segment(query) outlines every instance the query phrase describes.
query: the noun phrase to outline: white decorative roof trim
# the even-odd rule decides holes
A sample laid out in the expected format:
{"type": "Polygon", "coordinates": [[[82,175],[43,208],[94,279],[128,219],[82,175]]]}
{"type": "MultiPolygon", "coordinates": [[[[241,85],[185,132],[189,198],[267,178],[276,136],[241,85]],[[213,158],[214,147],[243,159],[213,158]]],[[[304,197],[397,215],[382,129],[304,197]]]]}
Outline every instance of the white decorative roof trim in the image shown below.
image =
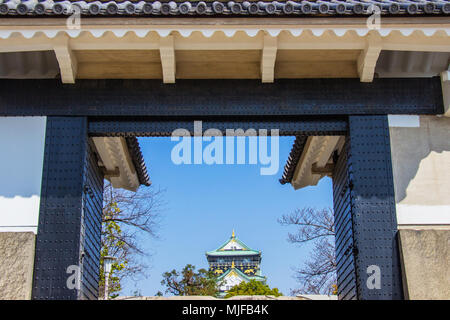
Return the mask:
{"type": "Polygon", "coordinates": [[[310,136],[308,138],[299,161],[296,167],[293,178],[291,183],[294,189],[299,189],[304,187],[317,185],[318,181],[326,175],[325,173],[312,173],[313,166],[320,168],[324,167],[328,164],[334,150],[336,150],[341,136],[310,136]]]}
{"type": "Polygon", "coordinates": [[[105,178],[110,181],[115,188],[121,188],[132,191],[136,191],[140,184],[135,168],[131,159],[125,139],[122,137],[94,137],[92,138],[100,158],[100,166],[103,166],[107,172],[114,173],[118,167],[118,175],[114,174],[110,176],[106,173],[105,178]]]}
{"type": "Polygon", "coordinates": [[[31,27],[22,27],[17,29],[1,27],[0,32],[0,38],[7,39],[16,34],[19,34],[28,39],[42,33],[49,38],[53,38],[59,33],[64,33],[72,38],[76,38],[83,32],[87,32],[97,38],[101,37],[108,32],[112,32],[116,37],[121,38],[129,33],[133,33],[140,38],[146,37],[151,32],[155,32],[161,37],[166,37],[175,32],[179,33],[182,37],[187,38],[194,32],[199,32],[205,37],[210,38],[216,33],[223,33],[228,37],[232,37],[238,32],[245,32],[249,37],[253,37],[257,36],[259,32],[264,32],[273,37],[277,36],[283,31],[289,32],[294,37],[300,36],[304,31],[310,31],[315,37],[320,37],[327,32],[331,32],[340,38],[349,32],[353,32],[362,37],[367,35],[369,31],[376,32],[383,37],[390,35],[394,31],[398,31],[404,36],[409,36],[414,32],[419,32],[428,37],[435,35],[437,33],[444,33],[450,37],[450,28],[446,27],[424,27],[419,25],[416,27],[389,27],[372,30],[365,27],[341,27],[337,26],[323,27],[283,27],[271,28],[262,26],[260,27],[228,27],[224,26],[218,27],[169,26],[147,27],[128,27],[130,28],[118,27],[99,28],[93,27],[83,27],[79,29],[69,29],[62,27],[47,28],[35,26],[31,27]]]}

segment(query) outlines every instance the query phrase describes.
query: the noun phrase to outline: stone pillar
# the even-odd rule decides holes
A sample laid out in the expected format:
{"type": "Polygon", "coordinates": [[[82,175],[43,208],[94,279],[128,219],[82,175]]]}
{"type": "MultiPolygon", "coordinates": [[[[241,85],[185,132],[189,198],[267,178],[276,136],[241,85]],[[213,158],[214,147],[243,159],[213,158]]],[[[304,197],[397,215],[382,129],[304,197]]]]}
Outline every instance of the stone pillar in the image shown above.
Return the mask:
{"type": "Polygon", "coordinates": [[[0,255],[1,259],[0,266],[0,300],[27,300],[31,298],[34,253],[35,245],[35,234],[32,232],[0,232],[0,255]]]}
{"type": "Polygon", "coordinates": [[[424,299],[428,300],[432,299],[443,300],[450,300],[450,229],[439,229],[435,227],[428,229],[423,227],[415,229],[403,229],[399,230],[400,247],[402,260],[402,265],[403,283],[405,298],[413,300],[424,299]]]}
{"type": "Polygon", "coordinates": [[[450,118],[438,116],[418,116],[390,115],[389,119],[392,161],[393,165],[396,210],[399,231],[404,293],[406,299],[450,299],[450,273],[449,269],[450,261],[449,251],[450,243],[450,118]]]}

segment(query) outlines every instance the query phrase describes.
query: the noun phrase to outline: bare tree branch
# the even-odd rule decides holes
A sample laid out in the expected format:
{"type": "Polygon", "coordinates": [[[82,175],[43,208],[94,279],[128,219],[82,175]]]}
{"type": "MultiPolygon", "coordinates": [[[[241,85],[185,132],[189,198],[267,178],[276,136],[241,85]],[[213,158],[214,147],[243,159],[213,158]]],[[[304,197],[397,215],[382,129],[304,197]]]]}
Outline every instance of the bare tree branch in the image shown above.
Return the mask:
{"type": "MultiPolygon", "coordinates": [[[[148,238],[157,239],[157,233],[161,218],[161,213],[164,207],[165,203],[162,199],[164,190],[156,190],[152,187],[141,187],[135,192],[131,192],[126,190],[113,188],[109,182],[105,182],[103,207],[101,240],[102,242],[102,253],[116,257],[116,269],[112,273],[116,279],[112,283],[113,291],[119,292],[121,288],[120,284],[123,279],[129,278],[136,281],[145,276],[145,272],[148,267],[143,258],[149,256],[148,251],[144,250],[140,244],[144,238],[148,238]]],[[[103,281],[100,281],[100,297],[104,291],[103,281]]],[[[101,280],[103,276],[103,270],[101,270],[101,280]]]]}
{"type": "Polygon", "coordinates": [[[312,208],[304,208],[295,210],[292,214],[283,215],[278,221],[282,226],[295,226],[295,233],[288,233],[288,242],[295,244],[301,245],[311,241],[314,246],[309,258],[301,267],[294,270],[294,277],[301,287],[291,291],[292,294],[331,294],[336,283],[336,268],[334,239],[335,235],[334,220],[333,212],[330,208],[319,210],[312,208]]]}

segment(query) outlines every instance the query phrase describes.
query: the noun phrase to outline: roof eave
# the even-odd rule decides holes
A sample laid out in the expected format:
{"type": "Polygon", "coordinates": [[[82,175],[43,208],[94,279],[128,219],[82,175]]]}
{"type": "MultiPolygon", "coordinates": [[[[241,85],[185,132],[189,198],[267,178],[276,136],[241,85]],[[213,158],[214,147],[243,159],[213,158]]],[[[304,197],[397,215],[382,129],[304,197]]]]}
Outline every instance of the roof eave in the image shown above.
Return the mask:
{"type": "Polygon", "coordinates": [[[226,255],[223,253],[229,253],[230,257],[232,255],[238,255],[236,256],[243,255],[260,255],[260,252],[254,251],[250,252],[235,250],[226,250],[219,252],[207,252],[206,255],[209,256],[221,256],[226,255]]]}
{"type": "Polygon", "coordinates": [[[140,185],[150,185],[147,172],[141,151],[136,137],[129,138],[117,137],[92,137],[93,145],[97,153],[100,167],[104,174],[104,178],[110,181],[113,187],[118,188],[122,188],[131,191],[136,191],[140,185]]]}
{"type": "Polygon", "coordinates": [[[332,169],[333,163],[332,155],[334,151],[339,150],[342,146],[344,141],[342,136],[310,136],[306,137],[297,137],[291,150],[291,152],[285,167],[283,176],[280,180],[280,184],[290,183],[296,190],[304,187],[316,185],[321,178],[332,175],[332,169]]]}
{"type": "MultiPolygon", "coordinates": [[[[91,3],[84,1],[75,1],[83,17],[103,17],[107,16],[120,17],[158,16],[201,17],[217,16],[221,17],[238,16],[250,17],[257,16],[275,17],[280,16],[299,16],[314,17],[318,16],[333,17],[360,16],[367,15],[367,7],[372,4],[378,6],[381,16],[413,16],[426,14],[435,15],[443,15],[448,14],[448,8],[440,3],[426,0],[419,4],[409,3],[394,0],[388,5],[382,5],[375,1],[368,1],[364,3],[358,3],[343,0],[338,7],[331,1],[323,1],[320,6],[313,2],[305,3],[298,1],[279,1],[277,6],[271,5],[271,1],[252,2],[253,6],[247,6],[229,1],[221,1],[217,3],[189,1],[190,7],[177,1],[172,4],[164,3],[158,6],[146,7],[140,6],[135,3],[128,4],[125,8],[122,1],[97,2],[91,3]]],[[[2,4],[2,13],[7,16],[28,16],[41,17],[47,15],[58,16],[71,15],[73,10],[70,2],[58,0],[54,1],[40,1],[40,7],[34,6],[23,6],[22,2],[2,4]],[[22,3],[22,8],[18,7],[22,3]]],[[[153,4],[155,0],[147,2],[153,4]]]]}
{"type": "Polygon", "coordinates": [[[146,186],[150,186],[151,182],[149,177],[145,163],[141,150],[139,143],[136,137],[127,137],[125,138],[128,148],[130,155],[137,173],[140,184],[146,186]]]}

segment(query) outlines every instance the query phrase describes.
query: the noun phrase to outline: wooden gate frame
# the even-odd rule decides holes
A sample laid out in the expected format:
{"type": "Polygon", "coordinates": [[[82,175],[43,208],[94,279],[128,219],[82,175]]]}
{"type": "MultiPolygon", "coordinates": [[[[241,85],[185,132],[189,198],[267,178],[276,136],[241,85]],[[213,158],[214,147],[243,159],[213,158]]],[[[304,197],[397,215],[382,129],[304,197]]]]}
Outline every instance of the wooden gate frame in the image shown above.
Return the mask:
{"type": "Polygon", "coordinates": [[[281,135],[347,135],[347,185],[352,221],[352,246],[348,252],[354,255],[355,299],[399,299],[403,298],[396,236],[397,228],[387,114],[439,114],[443,112],[442,96],[439,78],[427,79],[375,79],[373,83],[366,84],[354,79],[329,79],[281,80],[269,85],[249,80],[186,80],[170,86],[162,86],[159,81],[143,80],[81,80],[72,86],[61,85],[58,80],[0,80],[0,116],[47,115],[47,126],[40,210],[34,270],[33,299],[93,299],[97,298],[102,196],[102,177],[89,143],[89,136],[168,136],[176,128],[186,128],[196,120],[204,120],[204,129],[211,127],[221,130],[228,128],[279,128],[281,135]],[[67,269],[69,265],[81,266],[81,284],[75,288],[67,288],[67,269]],[[375,265],[381,269],[381,289],[372,289],[366,284],[370,273],[368,268],[375,265]]]}

